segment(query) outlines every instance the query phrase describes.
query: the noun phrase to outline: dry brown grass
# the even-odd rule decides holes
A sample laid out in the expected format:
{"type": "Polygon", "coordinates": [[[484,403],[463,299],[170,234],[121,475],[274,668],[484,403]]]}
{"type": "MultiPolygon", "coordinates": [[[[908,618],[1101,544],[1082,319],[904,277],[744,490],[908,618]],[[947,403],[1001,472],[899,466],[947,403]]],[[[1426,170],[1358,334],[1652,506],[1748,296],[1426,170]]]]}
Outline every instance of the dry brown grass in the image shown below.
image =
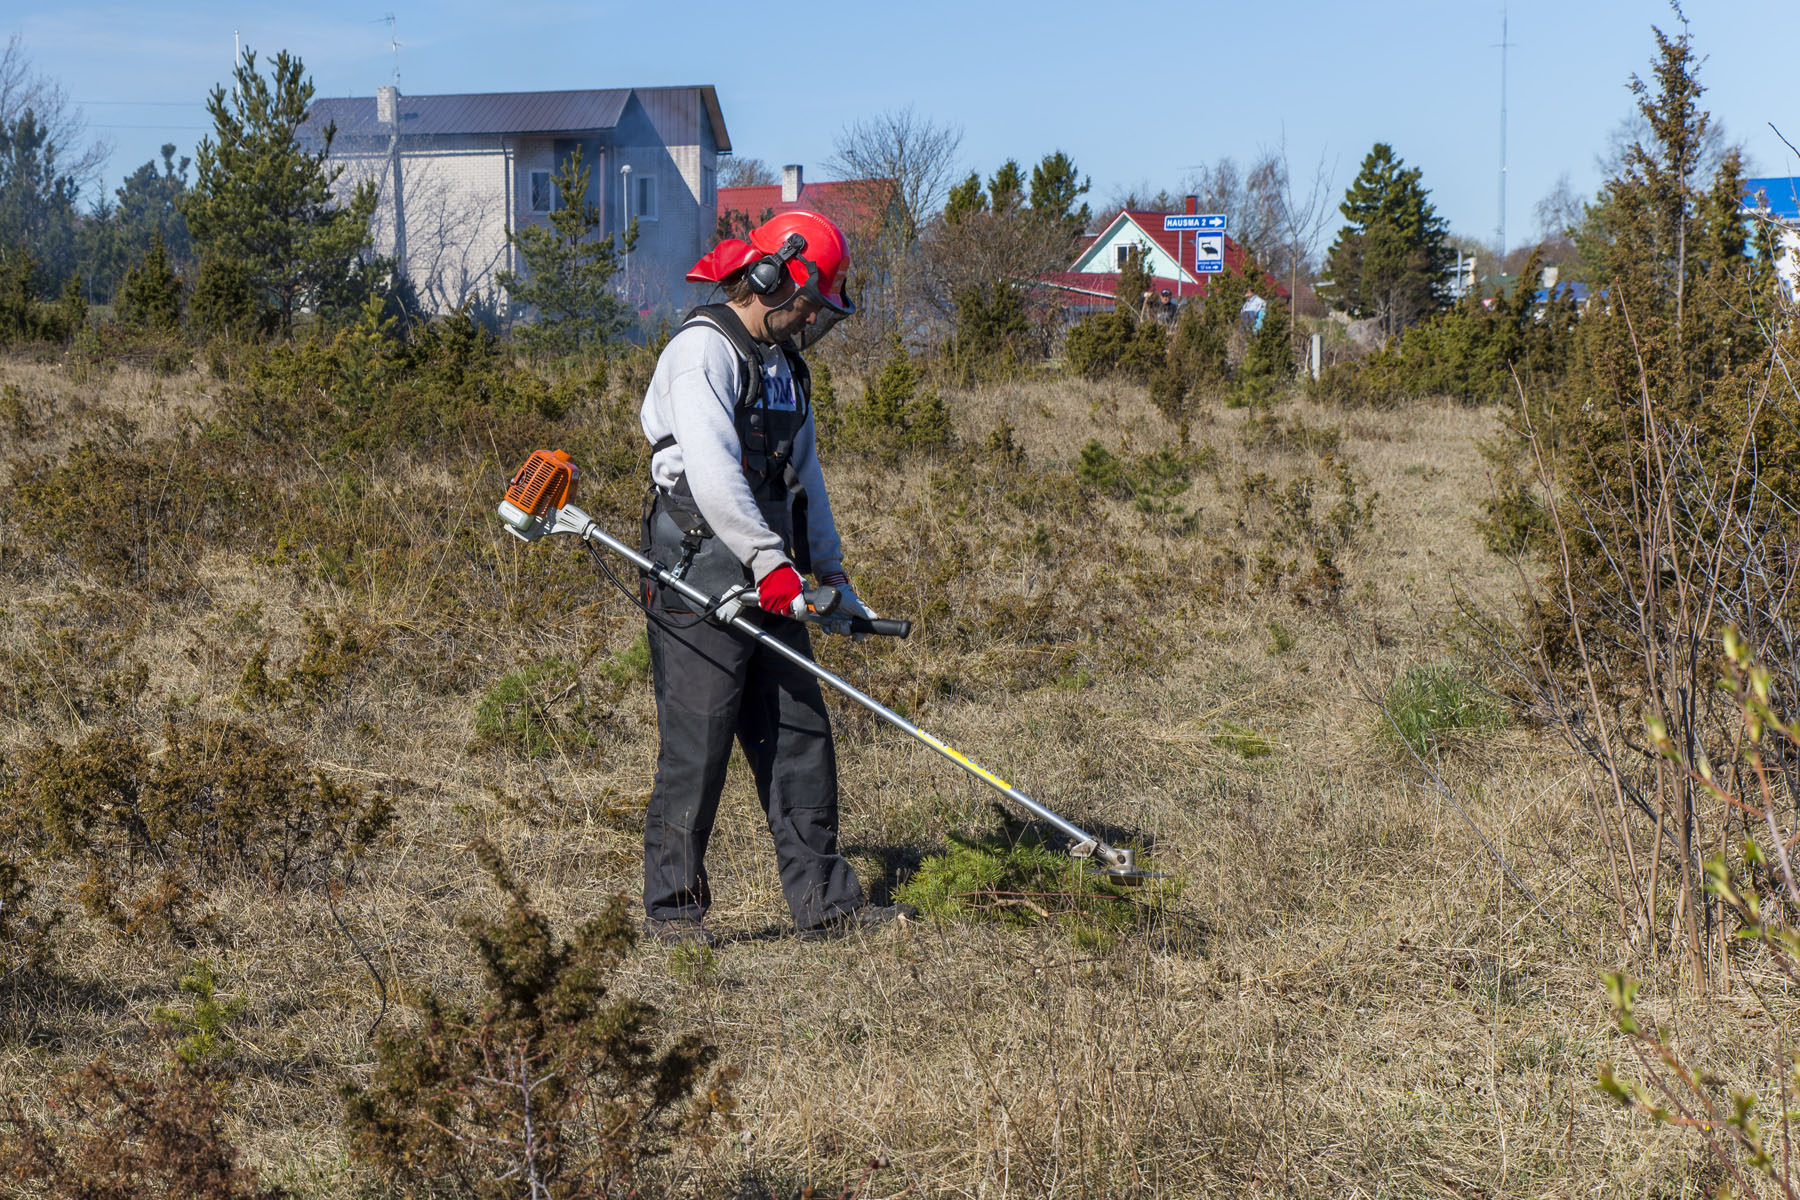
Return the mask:
{"type": "MultiPolygon", "coordinates": [[[[1143,839],[1155,864],[1186,884],[1167,932],[1092,952],[1053,932],[925,925],[840,944],[793,940],[750,779],[734,764],[712,853],[715,928],[729,940],[709,964],[640,946],[624,983],[741,1064],[741,1130],[709,1155],[680,1161],[709,1196],[789,1195],[804,1182],[832,1192],[865,1177],[869,1196],[1686,1195],[1700,1177],[1685,1148],[1630,1121],[1591,1087],[1596,1068],[1615,1054],[1598,977],[1615,966],[1586,819],[1565,758],[1518,729],[1469,740],[1444,758],[1445,781],[1544,904],[1534,915],[1454,813],[1381,743],[1356,687],[1450,655],[1443,622],[1452,578],[1504,597],[1512,581],[1473,528],[1492,413],[1425,405],[1348,417],[1293,402],[1282,415],[1344,428],[1343,454],[1379,497],[1373,529],[1335,557],[1346,578],[1338,605],[1307,607],[1227,566],[1263,537],[1238,498],[1246,469],[1285,479],[1316,468],[1307,452],[1243,449],[1240,412],[1210,410],[1193,432],[1220,457],[1178,502],[1199,515],[1191,533],[1107,499],[1031,548],[1041,517],[934,482],[927,467],[896,473],[827,462],[853,568],[878,609],[938,613],[907,644],[823,647],[820,656],[1055,809],[1143,839]],[[1245,759],[1222,737],[1227,722],[1258,732],[1274,753],[1245,759]],[[1045,605],[1015,629],[989,618],[1013,602],[1045,605]],[[960,588],[933,583],[963,553],[960,588]]],[[[641,816],[656,745],[647,683],[613,697],[595,745],[533,761],[468,748],[480,690],[523,661],[623,649],[640,626],[624,600],[572,570],[543,620],[446,622],[404,572],[326,580],[274,566],[244,545],[210,546],[186,591],[149,602],[127,652],[150,671],[145,694],[102,718],[47,707],[0,722],[0,753],[117,717],[154,729],[166,711],[228,716],[245,658],[266,639],[276,669],[303,653],[303,611],[361,623],[380,648],[329,704],[258,714],[324,769],[398,795],[397,833],[338,900],[338,913],[381,970],[395,1022],[408,989],[472,987],[474,966],[453,920],[495,903],[467,843],[488,836],[563,930],[639,885],[641,816]],[[454,653],[473,657],[441,687],[421,687],[417,655],[454,653]]],[[[316,893],[269,893],[247,883],[214,891],[215,932],[192,951],[127,937],[75,915],[58,938],[61,978],[7,995],[0,1088],[25,1094],[101,1052],[126,1065],[155,1059],[150,1017],[193,956],[216,962],[223,990],[251,1002],[233,1037],[232,1132],[270,1176],[322,1197],[353,1188],[339,1135],[338,1085],[366,1077],[378,988],[316,893]]],[[[837,704],[846,849],[878,887],[957,834],[991,829],[990,793],[847,705],[837,704]]],[[[1138,388],[1038,380],[950,397],[961,437],[978,442],[1004,417],[1036,469],[1067,464],[1089,437],[1134,455],[1174,438],[1138,388]]],[[[35,364],[5,363],[0,383],[19,383],[45,418],[7,454],[59,452],[123,412],[147,438],[176,432],[213,404],[204,379],[113,376],[76,385],[35,364]]],[[[503,596],[565,548],[515,546],[487,521],[505,464],[534,447],[501,447],[493,460],[421,464],[392,504],[396,523],[436,519],[411,504],[421,494],[486,532],[441,554],[503,596]]],[[[0,585],[0,646],[25,646],[30,607],[98,586],[62,571],[0,585]]],[[[78,880],[48,869],[43,890],[67,899],[78,880]]],[[[393,463],[368,468],[378,489],[393,463]]]]}

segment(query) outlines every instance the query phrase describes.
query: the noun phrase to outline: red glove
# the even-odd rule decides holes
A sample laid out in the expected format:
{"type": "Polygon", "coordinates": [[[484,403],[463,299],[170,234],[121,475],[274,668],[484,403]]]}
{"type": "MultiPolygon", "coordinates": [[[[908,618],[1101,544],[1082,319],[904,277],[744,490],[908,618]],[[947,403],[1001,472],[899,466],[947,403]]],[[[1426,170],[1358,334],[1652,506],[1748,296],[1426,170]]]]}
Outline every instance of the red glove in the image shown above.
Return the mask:
{"type": "Polygon", "coordinates": [[[759,581],[758,588],[759,604],[762,609],[773,614],[787,616],[791,614],[794,602],[802,593],[804,584],[800,576],[793,566],[784,563],[770,572],[759,581]]]}

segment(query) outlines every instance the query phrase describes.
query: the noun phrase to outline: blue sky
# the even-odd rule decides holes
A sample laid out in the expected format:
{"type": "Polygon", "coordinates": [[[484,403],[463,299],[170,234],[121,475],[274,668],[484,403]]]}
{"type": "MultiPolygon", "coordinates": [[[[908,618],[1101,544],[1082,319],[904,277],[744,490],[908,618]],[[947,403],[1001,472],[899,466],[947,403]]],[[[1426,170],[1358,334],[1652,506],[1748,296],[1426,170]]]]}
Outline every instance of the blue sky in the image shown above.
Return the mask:
{"type": "MultiPolygon", "coordinates": [[[[0,33],[21,33],[28,56],[84,107],[92,130],[114,142],[108,187],[172,139],[186,152],[205,133],[204,94],[230,71],[234,31],[264,55],[285,47],[301,56],[321,95],[371,94],[394,70],[385,13],[396,16],[402,91],[415,94],[703,83],[716,85],[736,151],[774,163],[801,162],[815,178],[846,123],[901,106],[963,130],[962,165],[987,172],[1010,155],[1028,163],[1060,147],[1091,177],[1096,202],[1123,186],[1177,187],[1194,166],[1284,145],[1297,175],[1326,163],[1335,203],[1374,141],[1387,141],[1415,167],[1455,232],[1492,242],[1499,217],[1501,0],[1292,0],[1288,3],[1173,3],[1115,8],[1103,3],[924,0],[879,4],[569,3],[552,0],[321,1],[299,6],[213,2],[111,4],[14,2],[0,19],[0,33]]],[[[1516,246],[1536,229],[1531,210],[1565,172],[1582,195],[1600,184],[1596,157],[1630,109],[1629,75],[1649,73],[1652,24],[1677,27],[1666,0],[1509,0],[1507,242],[1516,246]]],[[[1749,152],[1757,174],[1800,174],[1800,165],[1768,126],[1800,143],[1800,90],[1793,85],[1800,7],[1794,0],[1691,0],[1685,5],[1708,92],[1702,101],[1749,152]]]]}

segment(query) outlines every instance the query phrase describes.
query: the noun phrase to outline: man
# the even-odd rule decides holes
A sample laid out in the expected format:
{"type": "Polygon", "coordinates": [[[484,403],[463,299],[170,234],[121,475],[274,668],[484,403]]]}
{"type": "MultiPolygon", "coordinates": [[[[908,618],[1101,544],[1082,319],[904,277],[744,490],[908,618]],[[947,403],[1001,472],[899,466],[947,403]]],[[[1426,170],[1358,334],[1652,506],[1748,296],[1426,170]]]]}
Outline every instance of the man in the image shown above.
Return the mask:
{"type": "MultiPolygon", "coordinates": [[[[816,457],[806,366],[797,348],[855,309],[844,293],[848,249],[837,225],[815,213],[790,210],[752,230],[749,242],[729,238],[696,263],[687,280],[719,283],[727,302],[697,308],[660,357],[642,408],[642,427],[654,450],[643,535],[645,553],[709,596],[753,581],[767,632],[810,657],[806,627],[784,615],[803,590],[802,569],[841,592],[840,615],[872,617],[843,572],[841,545],[816,457]]],[[[714,939],[701,923],[712,900],[704,861],[734,735],[749,761],[774,841],[784,895],[801,936],[819,937],[915,915],[908,907],[870,905],[850,864],[837,851],[837,781],[831,732],[818,681],[776,653],[701,617],[685,599],[646,580],[649,641],[661,743],[645,834],[645,902],[648,933],[664,942],[712,945],[714,939]]]]}

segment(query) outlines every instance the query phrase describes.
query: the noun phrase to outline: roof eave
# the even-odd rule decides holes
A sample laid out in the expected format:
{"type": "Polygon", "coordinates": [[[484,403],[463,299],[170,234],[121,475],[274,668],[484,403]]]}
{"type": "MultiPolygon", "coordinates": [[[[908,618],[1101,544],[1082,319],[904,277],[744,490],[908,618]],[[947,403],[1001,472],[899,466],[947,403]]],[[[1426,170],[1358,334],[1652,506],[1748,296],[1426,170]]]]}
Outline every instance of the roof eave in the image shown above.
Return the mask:
{"type": "Polygon", "coordinates": [[[715,85],[700,85],[698,89],[713,129],[716,153],[727,154],[732,153],[732,146],[724,120],[715,85]]]}

